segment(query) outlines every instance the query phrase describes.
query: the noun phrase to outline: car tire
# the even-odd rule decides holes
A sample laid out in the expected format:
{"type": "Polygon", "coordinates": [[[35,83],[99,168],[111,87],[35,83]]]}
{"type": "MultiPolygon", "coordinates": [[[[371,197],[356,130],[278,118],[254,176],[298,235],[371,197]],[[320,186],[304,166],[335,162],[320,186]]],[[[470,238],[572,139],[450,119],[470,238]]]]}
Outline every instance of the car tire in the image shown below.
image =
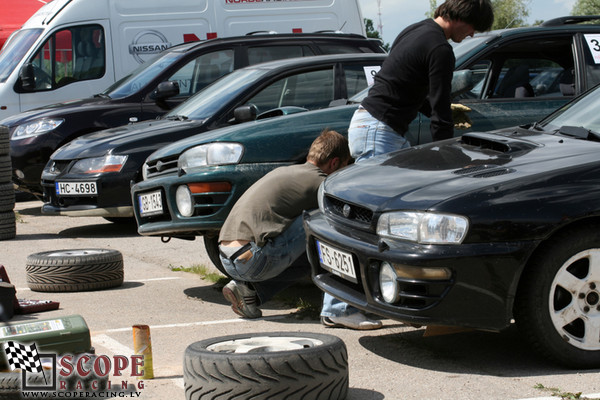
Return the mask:
{"type": "Polygon", "coordinates": [[[3,183],[10,183],[12,180],[11,165],[11,160],[10,156],[6,155],[0,155],[0,184],[3,183]]]}
{"type": "Polygon", "coordinates": [[[0,213],[2,212],[13,211],[15,204],[15,193],[14,188],[12,183],[0,183],[0,213]]]}
{"type": "Polygon", "coordinates": [[[28,286],[31,290],[45,292],[68,292],[98,290],[121,286],[124,280],[123,257],[119,251],[110,249],[75,249],[69,250],[48,251],[29,255],[26,262],[26,273],[28,286]]]}
{"type": "Polygon", "coordinates": [[[575,231],[566,232],[550,240],[541,247],[523,273],[515,301],[514,315],[517,325],[535,350],[547,358],[570,368],[600,368],[600,341],[597,328],[592,336],[586,329],[600,326],[600,286],[598,280],[600,271],[600,226],[594,225],[575,231]]]}
{"type": "Polygon", "coordinates": [[[217,398],[230,399],[272,399],[277,398],[328,399],[343,399],[347,396],[349,380],[347,349],[343,341],[338,337],[326,334],[299,332],[271,332],[242,334],[202,340],[192,344],[185,349],[183,373],[186,399],[200,400],[217,398]]]}
{"type": "Polygon", "coordinates": [[[9,142],[9,131],[7,127],[5,126],[0,126],[0,156],[7,155],[9,155],[9,151],[10,147],[9,142]]]}
{"type": "Polygon", "coordinates": [[[0,240],[5,240],[12,239],[16,237],[16,221],[14,211],[10,211],[6,212],[0,212],[0,240]]]}
{"type": "Polygon", "coordinates": [[[211,235],[213,236],[205,235],[203,237],[205,249],[207,253],[209,258],[215,267],[223,274],[227,277],[230,277],[226,271],[220,259],[218,235],[211,235]]]}

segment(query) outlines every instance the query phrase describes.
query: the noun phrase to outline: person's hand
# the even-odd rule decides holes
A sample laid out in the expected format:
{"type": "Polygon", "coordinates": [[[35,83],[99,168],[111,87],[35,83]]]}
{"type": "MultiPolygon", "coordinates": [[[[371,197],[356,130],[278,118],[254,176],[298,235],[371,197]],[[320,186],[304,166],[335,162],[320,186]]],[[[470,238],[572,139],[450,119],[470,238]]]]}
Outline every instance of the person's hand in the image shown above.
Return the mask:
{"type": "Polygon", "coordinates": [[[468,107],[454,102],[451,106],[452,114],[455,129],[468,129],[472,127],[472,122],[467,113],[472,110],[468,107]]]}

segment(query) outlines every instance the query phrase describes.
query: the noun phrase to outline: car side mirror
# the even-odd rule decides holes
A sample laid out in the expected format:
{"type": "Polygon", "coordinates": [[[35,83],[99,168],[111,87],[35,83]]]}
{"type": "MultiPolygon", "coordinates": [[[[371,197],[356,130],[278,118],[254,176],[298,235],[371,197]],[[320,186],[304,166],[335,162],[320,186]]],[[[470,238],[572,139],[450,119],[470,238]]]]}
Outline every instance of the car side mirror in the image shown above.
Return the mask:
{"type": "Polygon", "coordinates": [[[21,89],[27,91],[31,91],[35,90],[35,77],[34,68],[32,63],[25,63],[21,69],[19,75],[21,89]]]}
{"type": "Polygon", "coordinates": [[[453,98],[462,94],[472,89],[475,84],[473,76],[473,71],[469,70],[458,70],[453,73],[452,85],[451,92],[451,97],[453,98]]]}
{"type": "Polygon", "coordinates": [[[253,103],[248,105],[240,106],[234,110],[234,122],[237,123],[252,121],[256,120],[258,112],[257,108],[253,103]]]}
{"type": "Polygon", "coordinates": [[[166,81],[158,84],[157,88],[155,90],[152,94],[152,98],[158,101],[165,100],[172,97],[176,96],[180,93],[179,86],[178,82],[174,81],[166,81]]]}

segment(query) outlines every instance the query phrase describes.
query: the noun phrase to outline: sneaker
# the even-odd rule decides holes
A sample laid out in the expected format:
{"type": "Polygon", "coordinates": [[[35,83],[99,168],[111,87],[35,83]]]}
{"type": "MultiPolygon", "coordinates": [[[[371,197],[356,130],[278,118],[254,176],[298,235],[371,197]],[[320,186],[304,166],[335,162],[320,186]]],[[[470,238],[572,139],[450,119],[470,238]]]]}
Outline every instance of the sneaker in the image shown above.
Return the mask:
{"type": "Polygon", "coordinates": [[[243,317],[252,319],[262,317],[262,311],[257,306],[258,298],[256,294],[256,291],[251,289],[245,284],[232,280],[221,290],[224,296],[228,301],[232,303],[232,310],[237,314],[243,317]]]}
{"type": "Polygon", "coordinates": [[[328,327],[335,328],[341,327],[344,328],[348,328],[358,330],[372,330],[381,328],[383,325],[381,321],[368,319],[362,312],[358,312],[353,314],[345,316],[335,317],[328,317],[322,316],[321,319],[322,324],[328,327]]]}

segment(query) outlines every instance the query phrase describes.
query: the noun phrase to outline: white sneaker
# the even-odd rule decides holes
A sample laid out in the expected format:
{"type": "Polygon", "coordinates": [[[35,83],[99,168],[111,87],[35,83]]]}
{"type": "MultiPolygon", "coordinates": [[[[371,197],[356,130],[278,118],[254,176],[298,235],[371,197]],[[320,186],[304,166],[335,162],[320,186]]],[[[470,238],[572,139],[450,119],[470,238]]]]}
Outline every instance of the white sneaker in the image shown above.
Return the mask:
{"type": "Polygon", "coordinates": [[[256,292],[243,283],[232,280],[221,290],[224,296],[232,305],[232,310],[237,314],[243,317],[252,319],[261,317],[263,312],[257,307],[258,300],[256,292]]]}
{"type": "Polygon", "coordinates": [[[383,325],[380,320],[374,320],[368,319],[362,312],[358,312],[346,316],[332,317],[328,317],[322,316],[321,319],[322,324],[328,327],[341,327],[353,329],[358,330],[372,330],[381,328],[383,325]]]}

